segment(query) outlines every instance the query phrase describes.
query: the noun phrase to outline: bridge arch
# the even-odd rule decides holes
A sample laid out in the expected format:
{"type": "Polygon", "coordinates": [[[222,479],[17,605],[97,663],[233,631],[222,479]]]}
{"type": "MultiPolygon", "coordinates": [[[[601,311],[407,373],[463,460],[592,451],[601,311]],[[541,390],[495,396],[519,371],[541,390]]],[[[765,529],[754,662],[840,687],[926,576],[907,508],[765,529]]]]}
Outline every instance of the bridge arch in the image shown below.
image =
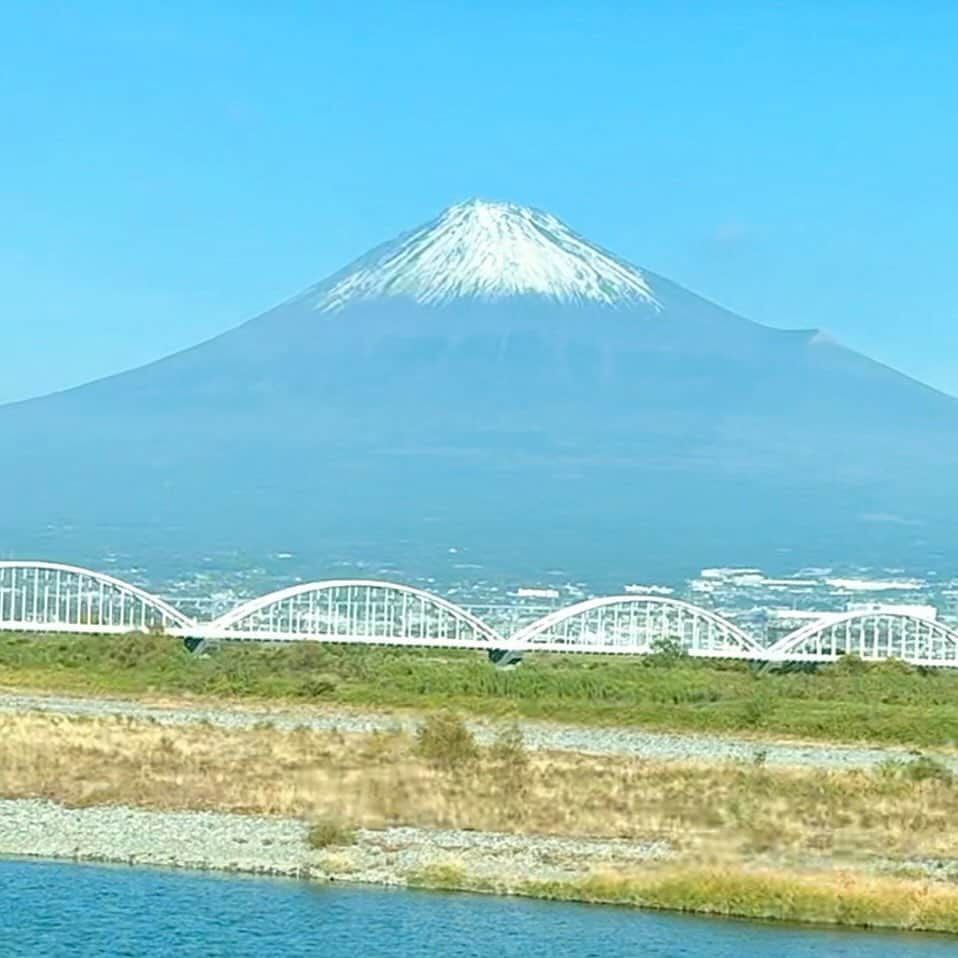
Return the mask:
{"type": "Polygon", "coordinates": [[[715,613],[677,599],[655,595],[624,595],[593,598],[555,611],[519,630],[508,640],[511,646],[552,651],[637,654],[648,654],[659,640],[674,640],[690,654],[719,657],[724,654],[760,657],[763,651],[759,643],[737,626],[715,613]]]}
{"type": "Polygon", "coordinates": [[[194,621],[168,603],[137,586],[106,574],[67,564],[42,561],[0,561],[0,629],[28,631],[53,631],[63,627],[72,632],[106,634],[120,634],[133,631],[193,631],[196,625],[194,621]]]}
{"type": "Polygon", "coordinates": [[[210,623],[205,631],[210,637],[283,641],[293,639],[341,642],[489,649],[491,643],[501,643],[502,639],[495,630],[467,611],[448,600],[418,588],[386,581],[358,579],[336,579],[299,584],[247,601],[210,623]]]}
{"type": "Polygon", "coordinates": [[[768,648],[769,660],[802,661],[831,661],[842,655],[854,654],[870,662],[893,658],[921,665],[958,667],[958,632],[936,620],[901,612],[860,610],[827,615],[790,633],[768,648]]]}

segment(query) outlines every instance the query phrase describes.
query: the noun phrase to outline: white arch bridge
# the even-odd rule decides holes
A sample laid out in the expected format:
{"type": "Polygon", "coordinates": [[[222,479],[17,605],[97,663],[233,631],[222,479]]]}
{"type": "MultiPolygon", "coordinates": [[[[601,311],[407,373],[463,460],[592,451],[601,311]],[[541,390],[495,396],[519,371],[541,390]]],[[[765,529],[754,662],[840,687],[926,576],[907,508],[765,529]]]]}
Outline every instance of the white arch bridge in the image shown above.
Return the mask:
{"type": "Polygon", "coordinates": [[[767,646],[721,615],[677,599],[655,595],[629,595],[594,598],[556,610],[504,636],[469,610],[419,588],[389,582],[358,579],[336,579],[300,584],[242,603],[224,615],[205,621],[187,616],[165,600],[131,584],[105,574],[61,563],[0,561],[0,631],[17,632],[109,634],[160,632],[205,644],[223,641],[289,642],[302,641],[484,650],[501,663],[513,662],[529,651],[642,655],[660,650],[664,644],[700,657],[733,658],[769,662],[828,662],[850,653],[872,661],[894,658],[923,666],[958,667],[958,632],[942,623],[904,612],[882,611],[827,613],[767,646]]]}

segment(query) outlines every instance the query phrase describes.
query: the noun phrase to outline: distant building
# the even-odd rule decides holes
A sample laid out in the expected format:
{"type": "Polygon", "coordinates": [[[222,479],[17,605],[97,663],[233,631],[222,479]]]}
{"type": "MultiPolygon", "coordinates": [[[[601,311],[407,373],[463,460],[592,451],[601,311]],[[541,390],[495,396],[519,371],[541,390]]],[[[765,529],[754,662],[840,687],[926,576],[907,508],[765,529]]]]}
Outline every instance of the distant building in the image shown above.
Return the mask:
{"type": "Polygon", "coordinates": [[[515,595],[520,598],[531,598],[554,599],[559,598],[560,594],[558,590],[550,588],[519,587],[515,595]]]}

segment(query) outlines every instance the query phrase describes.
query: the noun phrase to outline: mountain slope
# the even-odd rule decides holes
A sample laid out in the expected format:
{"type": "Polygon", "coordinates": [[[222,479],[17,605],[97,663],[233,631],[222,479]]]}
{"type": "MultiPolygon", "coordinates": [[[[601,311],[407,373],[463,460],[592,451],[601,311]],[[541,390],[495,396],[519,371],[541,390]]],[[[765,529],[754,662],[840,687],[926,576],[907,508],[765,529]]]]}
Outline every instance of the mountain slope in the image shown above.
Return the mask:
{"type": "Polygon", "coordinates": [[[148,366],[57,395],[0,409],[0,448],[18,450],[0,479],[35,515],[116,515],[131,523],[182,511],[186,500],[206,503],[198,524],[231,510],[270,516],[321,501],[366,513],[401,508],[413,522],[434,512],[508,514],[519,524],[534,513],[543,524],[607,511],[641,527],[646,503],[657,503],[659,518],[706,522],[718,511],[738,528],[751,521],[760,502],[770,518],[789,501],[801,501],[811,523],[831,524],[851,508],[911,514],[924,502],[931,511],[949,500],[947,472],[957,464],[958,406],[954,400],[840,346],[816,330],[782,331],[750,322],[590,244],[548,213],[473,201],[451,208],[423,227],[378,248],[334,276],[232,331],[148,366]]]}

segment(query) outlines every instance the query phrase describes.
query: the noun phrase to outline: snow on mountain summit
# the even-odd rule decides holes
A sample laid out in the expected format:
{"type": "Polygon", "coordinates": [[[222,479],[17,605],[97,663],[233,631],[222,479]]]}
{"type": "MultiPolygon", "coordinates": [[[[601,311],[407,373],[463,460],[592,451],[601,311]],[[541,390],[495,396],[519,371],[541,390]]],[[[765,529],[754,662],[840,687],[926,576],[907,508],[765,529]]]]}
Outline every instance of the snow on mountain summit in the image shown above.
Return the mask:
{"type": "Polygon", "coordinates": [[[473,200],[450,207],[432,221],[372,251],[327,282],[305,294],[315,298],[313,307],[324,312],[338,311],[353,302],[400,296],[426,305],[441,305],[458,298],[497,299],[510,296],[537,295],[565,303],[589,301],[611,305],[642,303],[659,308],[651,289],[639,270],[586,241],[549,213],[511,204],[473,200]]]}

